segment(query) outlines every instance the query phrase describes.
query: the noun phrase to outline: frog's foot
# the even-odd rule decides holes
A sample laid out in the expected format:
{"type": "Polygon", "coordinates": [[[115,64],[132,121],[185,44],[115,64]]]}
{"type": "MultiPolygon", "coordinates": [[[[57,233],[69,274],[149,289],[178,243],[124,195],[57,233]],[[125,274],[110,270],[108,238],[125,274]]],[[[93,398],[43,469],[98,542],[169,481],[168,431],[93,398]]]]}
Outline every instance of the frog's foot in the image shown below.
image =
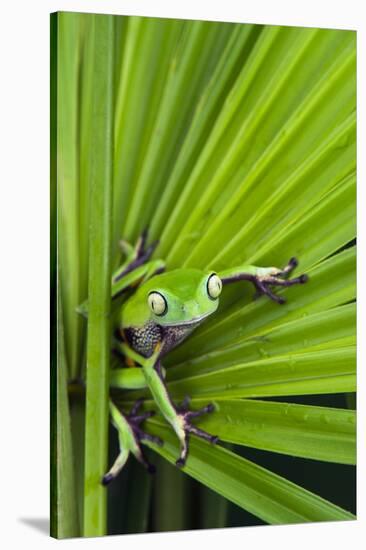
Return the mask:
{"type": "Polygon", "coordinates": [[[154,241],[150,246],[146,246],[148,235],[148,230],[146,227],[138,239],[135,247],[131,246],[127,241],[121,240],[119,244],[121,249],[127,257],[128,264],[124,269],[115,276],[114,283],[121,279],[126,275],[138,267],[148,262],[152,255],[159,242],[160,241],[154,241]]]}
{"type": "Polygon", "coordinates": [[[284,278],[289,275],[298,264],[297,259],[293,257],[283,269],[271,268],[258,269],[258,273],[252,276],[251,280],[256,288],[257,291],[254,297],[257,297],[264,294],[274,301],[280,304],[284,304],[287,300],[282,296],[276,295],[269,287],[278,286],[286,287],[298,284],[305,284],[308,280],[308,276],[305,274],[289,279],[284,278]]]}
{"type": "Polygon", "coordinates": [[[163,445],[163,441],[158,437],[144,432],[140,427],[141,423],[155,414],[155,411],[148,411],[138,414],[143,401],[142,399],[136,402],[128,414],[124,414],[111,403],[111,409],[112,421],[118,432],[120,448],[120,452],[110,470],[102,477],[102,484],[107,485],[118,475],[127,461],[130,453],[134,454],[138,461],[146,468],[149,473],[155,473],[155,466],[149,463],[143,452],[141,442],[146,441],[153,442],[160,446],[163,445]]]}
{"type": "Polygon", "coordinates": [[[144,399],[140,399],[136,401],[127,417],[127,421],[132,429],[135,439],[137,443],[140,448],[140,452],[142,460],[138,457],[137,458],[143,463],[150,473],[156,469],[153,466],[148,464],[142,453],[141,448],[141,441],[147,441],[155,443],[160,446],[164,445],[163,442],[159,437],[149,434],[145,432],[140,428],[140,424],[145,420],[155,415],[155,411],[148,411],[138,414],[139,409],[140,409],[144,399]]]}
{"type": "Polygon", "coordinates": [[[190,420],[212,412],[216,409],[213,404],[209,404],[202,408],[196,411],[188,411],[189,399],[187,396],[180,406],[176,407],[177,415],[177,427],[176,432],[180,440],[181,446],[181,453],[179,458],[177,459],[176,464],[179,468],[184,466],[188,455],[189,447],[189,435],[193,434],[213,444],[217,443],[219,439],[218,436],[212,435],[197,427],[192,424],[190,420]]]}

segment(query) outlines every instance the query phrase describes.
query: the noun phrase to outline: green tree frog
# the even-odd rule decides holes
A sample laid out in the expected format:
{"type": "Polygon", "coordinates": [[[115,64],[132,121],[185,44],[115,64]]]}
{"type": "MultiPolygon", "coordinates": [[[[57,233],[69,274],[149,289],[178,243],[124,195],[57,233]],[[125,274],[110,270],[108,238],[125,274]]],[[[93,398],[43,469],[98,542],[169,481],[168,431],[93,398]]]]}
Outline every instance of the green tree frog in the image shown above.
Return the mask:
{"type": "MultiPolygon", "coordinates": [[[[175,404],[170,397],[165,380],[165,371],[162,365],[163,357],[184,340],[218,308],[220,295],[226,285],[244,280],[249,281],[254,285],[258,294],[264,294],[281,305],[286,300],[272,292],[271,287],[301,284],[308,280],[305,274],[291,279],[287,278],[298,262],[293,257],[284,268],[269,267],[263,268],[250,265],[242,265],[217,273],[211,270],[187,269],[183,268],[165,272],[162,260],[150,260],[156,244],[146,247],[147,232],[144,232],[134,247],[123,241],[122,247],[127,257],[126,262],[113,274],[111,298],[115,298],[127,289],[136,288],[135,292],[124,302],[119,312],[117,334],[121,341],[120,348],[126,357],[135,362],[139,367],[120,368],[111,370],[111,386],[128,389],[148,387],[160,412],[176,433],[180,443],[180,454],[176,462],[178,467],[184,467],[189,451],[189,438],[191,434],[201,438],[212,444],[217,443],[218,437],[210,434],[195,426],[192,422],[197,417],[214,411],[214,405],[210,403],[198,411],[189,411],[189,397],[180,405],[175,404]]],[[[115,478],[126,462],[130,452],[151,472],[155,469],[147,460],[140,445],[145,440],[152,441],[160,445],[164,443],[159,439],[141,430],[141,422],[153,415],[152,411],[139,413],[140,401],[135,404],[129,414],[122,413],[110,400],[110,410],[112,422],[118,431],[120,452],[112,467],[102,480],[105,485],[115,478]]]]}

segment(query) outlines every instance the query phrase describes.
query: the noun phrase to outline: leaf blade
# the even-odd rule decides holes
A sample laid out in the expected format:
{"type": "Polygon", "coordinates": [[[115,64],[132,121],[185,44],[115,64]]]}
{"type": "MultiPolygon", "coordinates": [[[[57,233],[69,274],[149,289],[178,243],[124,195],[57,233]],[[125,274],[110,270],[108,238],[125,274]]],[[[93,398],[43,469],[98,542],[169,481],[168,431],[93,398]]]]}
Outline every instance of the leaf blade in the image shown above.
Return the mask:
{"type": "MultiPolygon", "coordinates": [[[[234,503],[271,524],[292,523],[311,521],[327,521],[356,519],[352,514],[285,479],[219,446],[214,447],[196,438],[191,438],[191,452],[184,471],[234,503]]],[[[157,452],[171,462],[175,462],[179,452],[174,436],[168,428],[155,424],[151,421],[152,432],[164,439],[164,447],[159,447],[149,444],[157,452]]]]}

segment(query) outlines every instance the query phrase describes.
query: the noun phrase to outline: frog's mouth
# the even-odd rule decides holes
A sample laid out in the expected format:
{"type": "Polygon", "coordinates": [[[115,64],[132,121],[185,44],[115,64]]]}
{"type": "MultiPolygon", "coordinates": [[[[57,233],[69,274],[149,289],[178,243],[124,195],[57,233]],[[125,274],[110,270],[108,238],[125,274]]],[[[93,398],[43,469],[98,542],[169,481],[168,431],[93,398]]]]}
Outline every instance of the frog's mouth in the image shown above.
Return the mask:
{"type": "MultiPolygon", "coordinates": [[[[206,313],[202,315],[189,320],[183,321],[185,320],[178,321],[174,323],[175,322],[170,322],[169,321],[168,326],[174,327],[172,326],[192,326],[200,323],[206,318],[212,314],[213,313],[212,311],[206,313]]],[[[164,326],[162,322],[162,326],[164,326]]]]}

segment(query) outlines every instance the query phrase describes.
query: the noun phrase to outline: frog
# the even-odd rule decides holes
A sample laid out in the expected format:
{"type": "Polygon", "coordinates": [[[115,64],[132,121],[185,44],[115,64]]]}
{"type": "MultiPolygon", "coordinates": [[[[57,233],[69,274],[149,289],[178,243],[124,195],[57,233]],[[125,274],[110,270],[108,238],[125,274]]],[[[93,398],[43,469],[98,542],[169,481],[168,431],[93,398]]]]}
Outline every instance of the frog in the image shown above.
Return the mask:
{"type": "MultiPolygon", "coordinates": [[[[120,243],[126,259],[112,276],[112,301],[127,293],[131,293],[120,307],[117,316],[115,335],[119,351],[125,359],[126,365],[112,370],[110,374],[110,387],[126,390],[148,388],[160,413],[176,433],[180,446],[180,453],[176,460],[176,467],[184,468],[189,454],[189,442],[191,435],[200,438],[214,446],[219,440],[217,435],[208,433],[195,425],[193,420],[203,415],[214,413],[215,407],[212,402],[197,410],[189,410],[190,396],[186,397],[181,404],[174,403],[169,393],[163,361],[168,353],[183,342],[218,309],[222,292],[226,286],[241,281],[248,281],[254,285],[256,291],[255,298],[264,295],[280,305],[285,303],[285,297],[274,292],[273,287],[287,287],[308,282],[306,273],[292,278],[288,278],[299,262],[293,256],[283,268],[258,266],[243,264],[220,271],[184,267],[166,271],[163,260],[151,260],[159,241],[147,246],[148,233],[145,229],[134,247],[125,241],[120,243]]],[[[102,484],[107,485],[115,479],[126,463],[130,453],[152,474],[155,470],[154,465],[150,464],[143,451],[142,444],[148,442],[163,445],[163,440],[142,430],[141,424],[156,413],[152,411],[140,412],[142,400],[137,400],[129,413],[122,412],[110,399],[109,405],[112,424],[117,429],[119,441],[119,453],[112,466],[102,478],[102,484]]]]}

